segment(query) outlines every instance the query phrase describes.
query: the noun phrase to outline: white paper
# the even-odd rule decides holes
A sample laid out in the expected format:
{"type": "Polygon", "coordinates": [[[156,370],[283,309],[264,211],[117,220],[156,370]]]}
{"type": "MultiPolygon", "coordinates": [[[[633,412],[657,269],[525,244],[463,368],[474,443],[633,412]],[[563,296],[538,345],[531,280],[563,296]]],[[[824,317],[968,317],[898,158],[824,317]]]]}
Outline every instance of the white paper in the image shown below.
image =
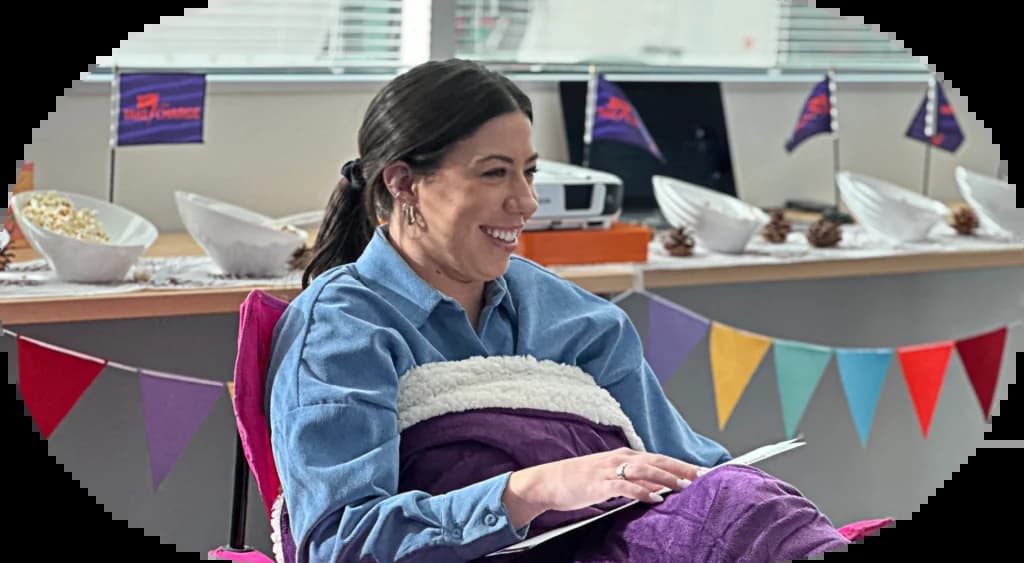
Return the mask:
{"type": "MultiPolygon", "coordinates": [[[[594,517],[575,523],[554,529],[496,551],[487,555],[488,557],[508,554],[527,550],[558,536],[610,515],[618,511],[640,502],[635,499],[625,504],[594,517]]],[[[805,445],[801,435],[789,440],[760,447],[714,467],[729,465],[751,465],[780,454],[805,445]]],[[[658,494],[665,494],[673,492],[671,488],[663,488],[658,494]]]]}

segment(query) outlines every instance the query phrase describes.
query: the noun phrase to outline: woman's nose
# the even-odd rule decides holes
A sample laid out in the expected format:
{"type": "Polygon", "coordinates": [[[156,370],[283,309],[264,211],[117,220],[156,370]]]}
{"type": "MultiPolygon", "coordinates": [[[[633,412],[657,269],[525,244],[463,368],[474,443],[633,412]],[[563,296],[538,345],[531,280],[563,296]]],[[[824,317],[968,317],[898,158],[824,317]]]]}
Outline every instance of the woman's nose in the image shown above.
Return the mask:
{"type": "Polygon", "coordinates": [[[515,215],[521,215],[526,221],[537,211],[539,204],[533,188],[531,184],[525,192],[520,191],[505,200],[504,207],[506,212],[515,215]]]}

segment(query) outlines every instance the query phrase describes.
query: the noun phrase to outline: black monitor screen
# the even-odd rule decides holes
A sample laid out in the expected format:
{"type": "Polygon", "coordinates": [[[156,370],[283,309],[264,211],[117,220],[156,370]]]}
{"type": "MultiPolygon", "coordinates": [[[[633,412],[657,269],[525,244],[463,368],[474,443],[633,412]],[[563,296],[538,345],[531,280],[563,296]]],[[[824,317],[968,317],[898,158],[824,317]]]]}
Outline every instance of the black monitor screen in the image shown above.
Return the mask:
{"type": "MultiPolygon", "coordinates": [[[[657,209],[650,178],[657,174],[673,177],[735,196],[736,190],[719,82],[634,82],[616,81],[641,117],[665,158],[664,164],[643,149],[622,143],[607,141],[595,141],[590,148],[588,167],[613,173],[621,178],[624,184],[623,210],[625,214],[641,214],[653,212],[657,209]]],[[[582,164],[586,89],[586,81],[560,82],[560,96],[571,164],[582,164]]]]}

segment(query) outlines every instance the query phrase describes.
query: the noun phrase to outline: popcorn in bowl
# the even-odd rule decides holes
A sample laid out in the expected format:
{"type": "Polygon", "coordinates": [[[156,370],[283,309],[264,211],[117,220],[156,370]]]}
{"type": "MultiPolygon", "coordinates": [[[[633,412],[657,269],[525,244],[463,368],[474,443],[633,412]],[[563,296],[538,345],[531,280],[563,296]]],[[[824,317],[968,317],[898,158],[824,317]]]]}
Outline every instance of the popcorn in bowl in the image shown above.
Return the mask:
{"type": "Polygon", "coordinates": [[[83,241],[102,243],[109,243],[110,239],[102,225],[95,217],[95,210],[89,209],[75,209],[71,201],[53,191],[34,195],[25,204],[20,211],[22,217],[36,225],[53,232],[83,241]]]}

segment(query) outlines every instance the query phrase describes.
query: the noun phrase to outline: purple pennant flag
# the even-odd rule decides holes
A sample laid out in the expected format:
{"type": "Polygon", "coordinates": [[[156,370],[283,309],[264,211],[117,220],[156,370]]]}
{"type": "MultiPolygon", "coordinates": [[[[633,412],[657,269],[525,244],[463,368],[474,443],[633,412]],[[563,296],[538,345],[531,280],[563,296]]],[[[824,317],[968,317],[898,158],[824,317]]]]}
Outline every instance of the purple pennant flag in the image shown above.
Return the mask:
{"type": "Polygon", "coordinates": [[[679,366],[710,328],[709,321],[676,305],[666,303],[655,297],[648,297],[649,310],[648,315],[648,329],[644,349],[646,359],[662,384],[675,373],[679,366]]]}
{"type": "Polygon", "coordinates": [[[955,152],[960,146],[964,139],[964,135],[958,123],[952,106],[947,99],[941,86],[936,82],[932,82],[921,103],[918,110],[908,128],[906,136],[950,152],[955,152]]]}
{"type": "Polygon", "coordinates": [[[132,145],[186,143],[202,143],[206,79],[204,74],[172,74],[168,73],[146,74],[127,73],[119,75],[119,103],[117,145],[132,145]]]}
{"type": "Polygon", "coordinates": [[[139,381],[154,490],[158,488],[189,443],[201,424],[206,418],[224,390],[224,385],[194,382],[176,376],[140,370],[139,381]]]}
{"type": "Polygon", "coordinates": [[[595,110],[592,135],[592,140],[604,140],[615,141],[633,145],[645,149],[660,160],[665,161],[662,153],[647,129],[638,112],[619,87],[602,76],[597,76],[597,104],[595,110]]]}
{"type": "Polygon", "coordinates": [[[833,132],[831,109],[832,110],[830,86],[830,79],[827,77],[815,85],[804,104],[797,124],[791,136],[785,143],[786,152],[791,152],[803,142],[814,135],[833,132]]]}

